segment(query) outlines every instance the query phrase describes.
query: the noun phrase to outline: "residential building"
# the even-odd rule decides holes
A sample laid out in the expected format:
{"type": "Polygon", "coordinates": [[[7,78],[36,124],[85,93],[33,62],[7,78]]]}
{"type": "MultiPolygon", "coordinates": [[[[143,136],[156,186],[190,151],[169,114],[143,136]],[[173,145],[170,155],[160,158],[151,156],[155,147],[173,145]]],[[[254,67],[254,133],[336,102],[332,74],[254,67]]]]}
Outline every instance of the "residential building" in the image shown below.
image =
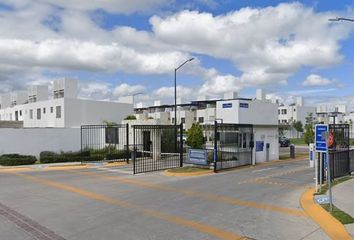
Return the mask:
{"type": "Polygon", "coordinates": [[[287,124],[291,125],[294,122],[300,121],[304,126],[306,122],[306,117],[310,114],[311,114],[316,117],[316,107],[306,106],[304,106],[304,104],[303,97],[297,97],[296,101],[297,102],[286,106],[281,104],[278,108],[278,123],[281,124],[287,124]]]}
{"type": "Polygon", "coordinates": [[[115,122],[119,123],[128,115],[133,113],[133,104],[81,99],[77,98],[77,81],[70,79],[62,79],[54,81],[53,88],[53,99],[48,99],[48,86],[30,86],[27,92],[23,91],[6,94],[1,95],[0,121],[23,121],[24,128],[45,128],[49,127],[54,128],[72,128],[79,127],[86,124],[101,124],[105,121],[115,122]]]}
{"type": "Polygon", "coordinates": [[[336,123],[344,123],[345,119],[345,117],[347,114],[347,109],[346,105],[342,104],[337,104],[339,105],[321,105],[317,106],[317,110],[316,112],[317,118],[317,122],[327,124],[332,124],[334,119],[333,116],[335,116],[335,119],[336,123]]]}

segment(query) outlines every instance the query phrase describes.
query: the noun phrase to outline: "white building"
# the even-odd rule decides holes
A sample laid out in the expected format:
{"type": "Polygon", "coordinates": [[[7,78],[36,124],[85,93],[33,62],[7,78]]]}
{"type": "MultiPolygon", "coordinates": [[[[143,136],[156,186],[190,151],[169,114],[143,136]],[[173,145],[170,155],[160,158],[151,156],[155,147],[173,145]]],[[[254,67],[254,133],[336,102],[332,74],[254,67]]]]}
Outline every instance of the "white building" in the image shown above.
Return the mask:
{"type": "MultiPolygon", "coordinates": [[[[236,93],[228,93],[224,95],[224,99],[212,100],[198,100],[183,104],[178,102],[177,109],[177,124],[183,123],[185,130],[188,130],[196,121],[202,125],[213,125],[216,120],[223,123],[240,124],[248,124],[253,125],[253,132],[254,136],[245,136],[247,143],[251,142],[251,137],[254,138],[254,142],[263,143],[264,149],[258,151],[254,148],[252,163],[274,160],[279,158],[278,127],[278,116],[277,111],[278,105],[265,99],[265,92],[262,90],[257,90],[257,97],[254,99],[238,98],[236,93]]],[[[174,124],[175,113],[174,110],[174,105],[162,105],[157,101],[154,106],[148,107],[142,107],[141,103],[137,104],[138,107],[135,110],[136,116],[139,122],[145,122],[152,120],[158,124],[174,124]]],[[[246,144],[246,148],[251,147],[246,144]]]]}
{"type": "Polygon", "coordinates": [[[306,106],[304,106],[303,98],[299,96],[296,100],[296,103],[288,105],[289,106],[279,106],[278,109],[278,120],[279,124],[290,124],[294,122],[300,121],[304,126],[306,122],[306,117],[310,114],[316,115],[316,107],[306,106]]]}
{"type": "Polygon", "coordinates": [[[101,124],[105,121],[120,123],[125,117],[133,112],[133,108],[132,104],[81,99],[77,99],[77,80],[63,79],[54,81],[53,92],[54,99],[48,99],[48,86],[33,86],[29,87],[28,92],[17,92],[10,94],[10,102],[9,104],[8,94],[1,94],[0,120],[7,121],[23,121],[24,128],[31,128],[35,127],[44,128],[48,127],[57,128],[68,128],[79,127],[86,124],[101,124]]]}
{"type": "Polygon", "coordinates": [[[316,110],[317,119],[318,123],[331,124],[333,123],[333,117],[331,116],[336,116],[335,119],[336,123],[344,123],[345,121],[345,116],[348,114],[346,105],[342,104],[338,104],[340,105],[321,105],[317,106],[317,112],[316,110]]]}

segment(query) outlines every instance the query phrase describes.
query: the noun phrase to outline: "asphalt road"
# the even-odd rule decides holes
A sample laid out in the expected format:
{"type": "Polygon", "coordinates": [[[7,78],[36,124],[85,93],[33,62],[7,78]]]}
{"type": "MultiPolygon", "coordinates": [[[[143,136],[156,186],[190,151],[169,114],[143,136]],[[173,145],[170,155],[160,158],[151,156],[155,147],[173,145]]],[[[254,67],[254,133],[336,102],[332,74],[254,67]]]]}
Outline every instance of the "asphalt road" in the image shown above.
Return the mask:
{"type": "Polygon", "coordinates": [[[249,167],[200,177],[168,177],[159,172],[135,176],[124,173],[117,168],[101,168],[49,171],[41,169],[25,172],[0,172],[0,239],[6,240],[27,239],[85,240],[126,239],[164,239],[197,239],[288,239],[328,239],[324,232],[310,219],[306,216],[299,204],[299,197],[313,181],[313,171],[307,167],[307,161],[294,161],[255,167],[249,167]]]}

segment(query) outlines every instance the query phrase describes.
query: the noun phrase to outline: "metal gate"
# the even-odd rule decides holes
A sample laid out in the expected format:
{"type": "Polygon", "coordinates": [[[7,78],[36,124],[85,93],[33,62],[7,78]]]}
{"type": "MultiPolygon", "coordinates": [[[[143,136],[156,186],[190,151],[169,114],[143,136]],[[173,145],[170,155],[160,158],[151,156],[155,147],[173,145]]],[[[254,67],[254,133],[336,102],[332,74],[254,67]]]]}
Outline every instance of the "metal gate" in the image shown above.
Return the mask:
{"type": "Polygon", "coordinates": [[[214,163],[214,172],[225,169],[233,168],[241,166],[248,165],[252,164],[252,159],[253,141],[253,126],[246,124],[229,124],[217,123],[216,121],[214,125],[204,125],[205,146],[208,151],[209,159],[211,162],[215,158],[217,159],[214,163]]]}
{"type": "Polygon", "coordinates": [[[112,125],[81,125],[81,151],[86,151],[92,156],[96,156],[103,161],[126,161],[128,164],[130,155],[129,150],[129,124],[116,124],[112,125]]]}
{"type": "Polygon", "coordinates": [[[133,128],[134,145],[133,164],[134,174],[155,171],[172,168],[181,167],[183,166],[183,142],[182,135],[183,129],[182,125],[134,125],[133,128]]]}

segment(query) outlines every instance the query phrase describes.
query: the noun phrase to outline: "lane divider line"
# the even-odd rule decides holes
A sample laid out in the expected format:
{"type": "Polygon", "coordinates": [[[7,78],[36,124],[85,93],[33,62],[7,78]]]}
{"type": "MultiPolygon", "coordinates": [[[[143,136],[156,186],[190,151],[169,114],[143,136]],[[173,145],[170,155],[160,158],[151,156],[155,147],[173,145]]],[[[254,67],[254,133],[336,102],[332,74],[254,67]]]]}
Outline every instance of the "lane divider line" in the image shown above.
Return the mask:
{"type": "Polygon", "coordinates": [[[79,174],[84,175],[98,177],[104,180],[109,181],[117,181],[123,183],[134,185],[140,187],[159,190],[159,191],[174,192],[188,196],[215,201],[221,202],[229,204],[258,209],[277,212],[293,216],[300,217],[306,217],[306,214],[302,210],[286,208],[268,204],[264,204],[236,199],[231,197],[212,194],[209,193],[197,192],[190,190],[186,190],[168,186],[140,181],[121,177],[113,176],[109,176],[86,171],[67,170],[66,172],[70,172],[79,174]]]}
{"type": "Polygon", "coordinates": [[[200,232],[208,234],[222,240],[245,240],[250,238],[236,234],[232,232],[222,230],[216,227],[198,222],[196,221],[173,215],[168,214],[158,211],[145,208],[142,206],[125,201],[114,198],[111,198],[104,195],[89,191],[69,185],[46,179],[25,174],[17,173],[11,173],[15,175],[31,181],[37,183],[53,188],[62,190],[73,193],[85,197],[89,199],[98,201],[103,202],[108,204],[135,210],[144,214],[145,215],[172,223],[189,228],[196,230],[200,232]]]}

